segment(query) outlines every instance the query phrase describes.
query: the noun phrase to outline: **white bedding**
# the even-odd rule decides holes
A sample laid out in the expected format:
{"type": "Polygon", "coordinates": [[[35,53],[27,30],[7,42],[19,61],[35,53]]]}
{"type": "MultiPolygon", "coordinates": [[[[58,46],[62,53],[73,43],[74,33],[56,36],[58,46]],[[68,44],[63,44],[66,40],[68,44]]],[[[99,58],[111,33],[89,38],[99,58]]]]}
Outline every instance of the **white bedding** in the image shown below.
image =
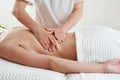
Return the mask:
{"type": "Polygon", "coordinates": [[[39,68],[35,68],[21,65],[11,62],[8,61],[0,58],[0,80],[66,80],[65,74],[64,74],[57,72],[49,70],[47,70],[39,68]]]}
{"type": "Polygon", "coordinates": [[[71,74],[67,75],[67,80],[120,80],[120,74],[105,74],[101,73],[103,74],[99,73],[83,73],[79,74],[71,74]]]}

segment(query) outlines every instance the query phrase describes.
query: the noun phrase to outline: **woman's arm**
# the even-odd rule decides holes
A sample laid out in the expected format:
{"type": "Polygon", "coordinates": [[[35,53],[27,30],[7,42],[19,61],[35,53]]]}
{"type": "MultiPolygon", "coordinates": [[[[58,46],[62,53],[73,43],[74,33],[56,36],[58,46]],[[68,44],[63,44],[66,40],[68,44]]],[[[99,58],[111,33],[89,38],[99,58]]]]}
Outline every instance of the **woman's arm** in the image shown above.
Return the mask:
{"type": "Polygon", "coordinates": [[[52,51],[55,49],[55,44],[56,46],[54,39],[50,37],[50,33],[49,33],[41,27],[41,25],[36,23],[27,13],[25,10],[26,6],[27,6],[27,2],[23,0],[16,0],[13,11],[13,14],[20,22],[31,30],[36,38],[40,43],[43,47],[43,48],[47,50],[52,51]]]}
{"type": "Polygon", "coordinates": [[[97,64],[92,63],[88,63],[75,61],[61,58],[55,57],[49,57],[50,63],[49,61],[50,67],[50,69],[60,72],[65,73],[79,73],[77,72],[86,73],[115,73],[120,74],[120,59],[114,59],[108,60],[102,63],[99,64],[95,63],[97,64]]]}
{"type": "Polygon", "coordinates": [[[63,30],[67,31],[71,28],[79,21],[81,16],[82,16],[83,8],[83,1],[81,2],[79,2],[75,4],[73,9],[72,13],[61,27],[62,29],[63,27],[63,30]]]}
{"type": "Polygon", "coordinates": [[[38,30],[37,29],[41,28],[41,25],[36,23],[28,14],[25,9],[27,5],[27,4],[28,3],[23,0],[16,0],[14,7],[13,12],[12,12],[15,17],[24,25],[30,29],[30,30],[34,32],[38,30]]]}
{"type": "Polygon", "coordinates": [[[60,43],[64,41],[66,36],[67,31],[68,31],[79,21],[81,16],[82,16],[83,8],[83,1],[79,2],[74,5],[74,8],[71,14],[68,18],[60,27],[55,29],[54,34],[55,32],[55,37],[58,41],[60,43]]]}
{"type": "Polygon", "coordinates": [[[78,73],[79,72],[84,73],[91,72],[104,73],[105,72],[104,67],[105,67],[104,64],[97,64],[87,63],[75,61],[61,58],[55,57],[50,57],[51,63],[50,61],[50,65],[51,69],[59,72],[66,73],[78,73]]]}

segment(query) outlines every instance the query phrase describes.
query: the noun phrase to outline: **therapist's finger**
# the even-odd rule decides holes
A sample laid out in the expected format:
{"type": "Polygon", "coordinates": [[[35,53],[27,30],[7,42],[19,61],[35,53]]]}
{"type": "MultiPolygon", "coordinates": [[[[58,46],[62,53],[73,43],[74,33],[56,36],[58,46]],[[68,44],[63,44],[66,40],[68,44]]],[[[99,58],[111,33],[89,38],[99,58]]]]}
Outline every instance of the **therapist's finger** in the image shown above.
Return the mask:
{"type": "Polygon", "coordinates": [[[44,39],[44,41],[47,47],[47,50],[51,52],[52,50],[49,38],[48,36],[45,41],[44,39]]]}
{"type": "Polygon", "coordinates": [[[61,40],[61,35],[59,33],[57,36],[56,34],[57,41],[60,42],[61,40]]]}
{"type": "Polygon", "coordinates": [[[51,41],[51,47],[53,52],[56,48],[56,45],[54,37],[50,35],[49,37],[50,43],[51,41]]]}
{"type": "Polygon", "coordinates": [[[45,27],[44,29],[49,32],[52,33],[53,33],[54,29],[55,28],[49,28],[45,27]]]}
{"type": "Polygon", "coordinates": [[[64,41],[66,36],[64,34],[62,37],[62,43],[64,41]]]}
{"type": "Polygon", "coordinates": [[[58,41],[60,44],[62,43],[63,35],[60,35],[58,41]]]}
{"type": "Polygon", "coordinates": [[[41,39],[40,42],[42,46],[46,51],[47,49],[47,48],[45,44],[41,39]]]}

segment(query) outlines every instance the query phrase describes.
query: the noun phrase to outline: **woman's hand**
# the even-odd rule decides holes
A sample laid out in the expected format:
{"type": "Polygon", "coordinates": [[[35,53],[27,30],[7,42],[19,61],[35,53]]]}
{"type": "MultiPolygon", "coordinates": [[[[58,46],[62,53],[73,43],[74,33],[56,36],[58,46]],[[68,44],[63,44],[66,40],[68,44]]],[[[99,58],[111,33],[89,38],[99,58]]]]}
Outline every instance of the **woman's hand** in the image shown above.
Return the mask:
{"type": "Polygon", "coordinates": [[[120,59],[111,59],[113,60],[109,60],[104,63],[105,65],[105,72],[115,73],[120,74],[120,59]]]}
{"type": "Polygon", "coordinates": [[[63,30],[65,29],[59,28],[55,28],[54,33],[54,35],[56,39],[58,42],[58,43],[62,43],[65,39],[67,31],[63,30]]]}
{"type": "Polygon", "coordinates": [[[48,32],[43,28],[40,29],[33,33],[36,38],[40,43],[43,47],[45,49],[51,52],[55,50],[55,45],[56,47],[54,36],[50,34],[52,34],[52,32],[48,32]]]}
{"type": "Polygon", "coordinates": [[[52,32],[55,38],[58,42],[58,43],[62,43],[65,39],[67,31],[66,31],[61,28],[45,28],[45,30],[49,31],[47,32],[52,32]]]}

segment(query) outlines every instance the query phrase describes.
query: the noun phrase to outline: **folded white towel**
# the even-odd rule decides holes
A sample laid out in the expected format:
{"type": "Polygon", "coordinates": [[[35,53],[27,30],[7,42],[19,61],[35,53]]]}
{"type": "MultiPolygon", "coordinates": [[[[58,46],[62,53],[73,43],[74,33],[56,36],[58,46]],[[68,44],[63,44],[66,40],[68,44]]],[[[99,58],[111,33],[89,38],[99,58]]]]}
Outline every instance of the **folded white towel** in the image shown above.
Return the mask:
{"type": "Polygon", "coordinates": [[[78,61],[89,62],[95,63],[99,62],[103,62],[110,59],[116,58],[120,58],[120,32],[110,28],[101,26],[94,26],[87,29],[79,30],[76,31],[76,33],[77,51],[77,55],[78,61]]]}
{"type": "MultiPolygon", "coordinates": [[[[110,28],[103,26],[90,26],[89,28],[83,29],[82,30],[78,29],[76,31],[76,40],[77,44],[76,42],[77,48],[77,57],[78,61],[81,61],[90,63],[94,63],[103,62],[110,59],[116,58],[120,58],[120,32],[110,28]]],[[[83,80],[120,80],[120,75],[118,74],[108,74],[92,73],[83,73],[79,74],[72,74],[69,76],[69,80],[80,80],[78,79],[83,80]]]]}

